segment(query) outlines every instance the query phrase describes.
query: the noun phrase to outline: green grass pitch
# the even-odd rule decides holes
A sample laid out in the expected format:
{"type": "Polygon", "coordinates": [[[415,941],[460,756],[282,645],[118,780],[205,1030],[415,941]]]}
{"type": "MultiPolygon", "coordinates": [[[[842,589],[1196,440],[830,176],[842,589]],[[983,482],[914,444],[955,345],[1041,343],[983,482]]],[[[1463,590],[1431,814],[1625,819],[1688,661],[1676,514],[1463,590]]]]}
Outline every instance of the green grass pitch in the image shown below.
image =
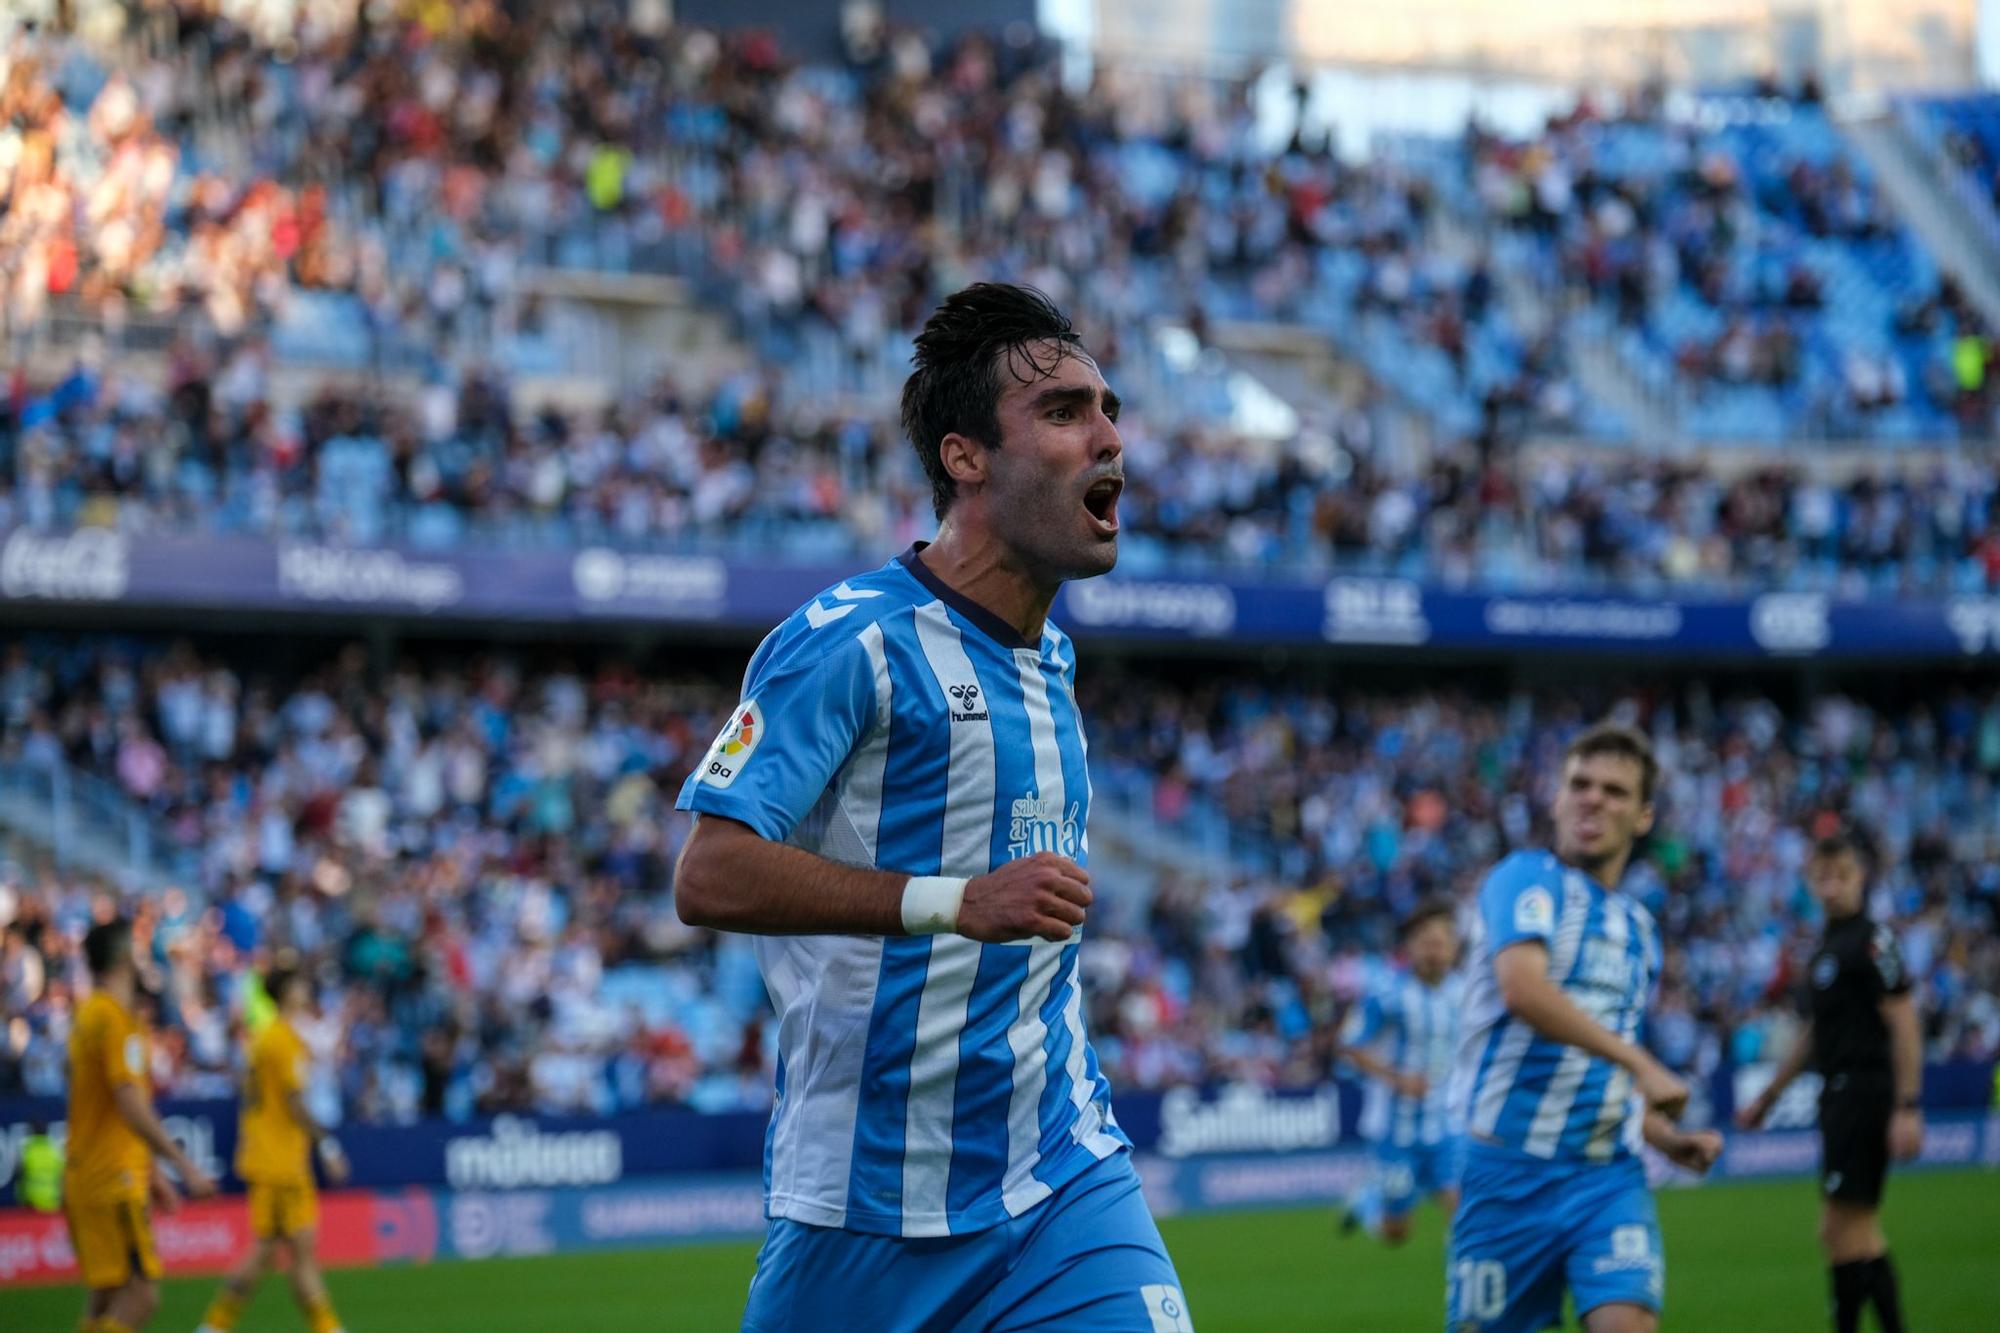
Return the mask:
{"type": "MultiPolygon", "coordinates": [[[[350,1333],[516,1333],[734,1329],[754,1258],[754,1245],[729,1244],[334,1273],[330,1285],[350,1333]]],[[[1335,1239],[1329,1209],[1298,1209],[1186,1217],[1163,1224],[1199,1328],[1206,1333],[1259,1330],[1436,1330],[1442,1326],[1442,1234],[1434,1209],[1423,1211],[1418,1233],[1404,1250],[1389,1252],[1361,1237],[1335,1239]]],[[[1729,1184],[1660,1196],[1670,1286],[1664,1327],[1712,1333],[1808,1333],[1825,1328],[1825,1276],[1812,1238],[1816,1202],[1809,1180],[1729,1184]]],[[[1912,1328],[1940,1333],[2000,1329],[2000,1173],[1959,1171],[1900,1175],[1892,1184],[1886,1217],[1912,1328]]],[[[0,1290],[0,1330],[13,1333],[69,1333],[81,1302],[74,1288],[0,1290]]],[[[186,1333],[194,1327],[214,1284],[208,1279],[170,1280],[155,1329],[186,1333]]],[[[244,1333],[287,1333],[304,1328],[279,1280],[268,1283],[240,1326],[244,1333]]]]}

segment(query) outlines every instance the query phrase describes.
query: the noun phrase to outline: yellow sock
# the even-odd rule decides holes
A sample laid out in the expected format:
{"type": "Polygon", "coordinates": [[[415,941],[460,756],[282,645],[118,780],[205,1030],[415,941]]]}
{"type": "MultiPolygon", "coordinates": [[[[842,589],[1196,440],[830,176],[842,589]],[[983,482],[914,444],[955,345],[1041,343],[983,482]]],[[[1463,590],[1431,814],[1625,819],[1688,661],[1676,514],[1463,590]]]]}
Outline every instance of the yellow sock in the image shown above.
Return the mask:
{"type": "Polygon", "coordinates": [[[310,1333],[335,1333],[340,1327],[340,1321],[335,1313],[329,1298],[322,1298],[311,1306],[306,1312],[310,1333]]]}
{"type": "Polygon", "coordinates": [[[224,1333],[228,1333],[237,1325],[243,1306],[243,1300],[225,1286],[215,1297],[203,1318],[202,1323],[224,1333]]]}
{"type": "Polygon", "coordinates": [[[122,1321],[106,1315],[97,1322],[97,1333],[136,1333],[133,1329],[122,1321]]]}

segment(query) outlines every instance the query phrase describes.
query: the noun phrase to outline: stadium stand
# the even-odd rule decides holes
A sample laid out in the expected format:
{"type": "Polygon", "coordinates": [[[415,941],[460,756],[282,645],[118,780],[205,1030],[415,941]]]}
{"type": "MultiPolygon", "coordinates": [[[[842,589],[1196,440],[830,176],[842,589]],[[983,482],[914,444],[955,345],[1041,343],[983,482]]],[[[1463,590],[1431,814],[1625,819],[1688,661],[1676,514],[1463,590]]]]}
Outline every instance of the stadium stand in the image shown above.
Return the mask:
{"type": "MultiPolygon", "coordinates": [[[[0,406],[0,529],[92,526],[373,543],[695,548],[873,560],[930,531],[929,495],[882,402],[902,377],[910,329],[937,295],[976,275],[1034,280],[1073,310],[1108,370],[1157,390],[1131,395],[1126,569],[1354,570],[1462,585],[1940,593],[2000,588],[2000,472],[1974,441],[1993,432],[1987,326],[1916,245],[1811,96],[1583,104],[1533,137],[1386,144],[1357,164],[1314,142],[1263,143],[1249,111],[1214,83],[1065,86],[1046,49],[980,38],[937,52],[906,36],[845,69],[795,66],[769,38],[643,27],[594,5],[527,32],[492,5],[426,5],[411,22],[372,22],[367,6],[320,6],[303,29],[242,27],[194,4],[148,6],[136,27],[101,27],[118,6],[82,5],[84,36],[14,31],[0,70],[0,275],[10,349],[71,349],[85,331],[157,365],[72,357],[67,375],[14,370],[0,406]],[[522,408],[509,386],[555,356],[529,270],[672,273],[732,320],[753,365],[700,393],[664,380],[593,411],[522,408]],[[1163,327],[1211,351],[1222,321],[1277,323],[1325,339],[1370,372],[1377,399],[1298,405],[1299,427],[1265,439],[1231,424],[1221,376],[1162,366],[1163,327]],[[1949,447],[1892,458],[1663,456],[1626,447],[1631,426],[1580,382],[1567,348],[1600,337],[1691,440],[1788,446],[1820,436],[1949,447]],[[302,365],[413,372],[400,390],[335,378],[289,394],[277,371],[302,365]],[[1522,318],[1505,290],[1523,281],[1554,295],[1550,327],[1522,318]]],[[[19,860],[0,874],[5,1091],[58,1092],[81,928],[114,898],[135,908],[166,1020],[158,1083],[173,1094],[227,1093],[230,1009],[245,960],[289,947],[339,980],[327,1107],[365,1120],[673,1104],[755,1108],[771,1097],[766,1001],[746,949],[674,919],[669,868],[686,828],[669,799],[735,691],[718,669],[635,670],[430,647],[387,669],[358,650],[290,669],[256,662],[256,648],[115,640],[100,632],[13,644],[0,668],[0,763],[104,780],[194,868],[158,895],[19,860]]],[[[1330,688],[1116,670],[1084,674],[1105,803],[1117,818],[1201,852],[1094,937],[1095,1031],[1120,1087],[1231,1079],[1286,1086],[1326,1077],[1329,1017],[1360,990],[1397,914],[1532,836],[1539,775],[1584,714],[1564,689],[1330,688]]],[[[1986,683],[1915,702],[1759,685],[1717,700],[1687,681],[1630,702],[1670,762],[1669,827],[1641,875],[1671,944],[1658,1045],[1686,1072],[1781,1047],[1811,918],[1798,876],[1808,834],[1829,811],[1867,811],[1890,853],[1880,895],[1918,976],[1933,1055],[2000,1054],[1997,849],[2000,699],[1986,683]]],[[[1990,184],[1990,102],[1930,104],[1951,157],[1990,184]]]]}
{"type": "MultiPolygon", "coordinates": [[[[68,637],[16,647],[0,669],[5,763],[74,765],[110,778],[199,858],[197,883],[134,899],[172,1038],[161,1045],[159,1086],[178,1095],[227,1094],[229,1030],[243,959],[291,949],[340,979],[327,1032],[345,1032],[330,1098],[347,1116],[379,1121],[500,1111],[597,1112],[657,1102],[720,1110],[768,1104],[769,1009],[744,942],[681,927],[670,908],[671,864],[687,828],[670,799],[731,701],[727,680],[438,655],[376,677],[359,648],[291,678],[180,645],[68,637]]],[[[1481,697],[1454,688],[1309,690],[1246,677],[1199,685],[1158,674],[1116,672],[1083,681],[1106,809],[1201,851],[1187,865],[1235,867],[1221,874],[1166,871],[1120,923],[1093,930],[1094,1031],[1120,1087],[1225,1080],[1294,1087],[1329,1076],[1328,1016],[1359,993],[1402,915],[1425,893],[1463,889],[1503,847],[1531,840],[1561,740],[1588,716],[1569,691],[1481,697]]],[[[1801,713],[1755,691],[1712,699],[1702,690],[1625,701],[1650,727],[1669,767],[1664,834],[1635,873],[1635,891],[1662,921],[1669,951],[1658,1048],[1678,1068],[1705,1076],[1720,1059],[1754,1063],[1790,1032],[1790,988],[1815,928],[1800,876],[1815,820],[1865,810],[1880,829],[1887,859],[1878,908],[1903,936],[1934,1056],[1992,1059],[2000,1046],[2000,884],[1991,830],[2000,826],[2000,693],[1963,687],[1927,704],[1885,705],[1829,694],[1801,713]]],[[[74,935],[111,890],[103,882],[15,871],[7,876],[8,1073],[27,1093],[57,1092],[75,974],[74,935]]]]}

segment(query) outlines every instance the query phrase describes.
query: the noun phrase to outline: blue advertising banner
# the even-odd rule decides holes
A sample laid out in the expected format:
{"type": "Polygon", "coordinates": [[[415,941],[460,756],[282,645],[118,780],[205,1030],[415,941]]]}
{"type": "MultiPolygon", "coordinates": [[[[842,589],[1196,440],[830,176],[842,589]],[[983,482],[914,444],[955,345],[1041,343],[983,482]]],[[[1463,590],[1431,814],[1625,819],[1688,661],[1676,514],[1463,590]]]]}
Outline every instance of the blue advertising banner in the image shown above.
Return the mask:
{"type": "MultiPolygon", "coordinates": [[[[766,1117],[761,1113],[705,1114],[677,1108],[657,1108],[597,1118],[509,1116],[460,1122],[424,1121],[406,1125],[347,1125],[339,1131],[358,1188],[429,1186],[476,1192],[597,1187],[637,1178],[761,1169],[766,1117]]],[[[1126,1092],[1114,1096],[1116,1119],[1139,1151],[1169,1162],[1210,1157],[1271,1157],[1332,1150],[1356,1144],[1362,1099],[1360,1085],[1344,1080],[1304,1089],[1273,1091],[1247,1085],[1126,1092]]],[[[238,1109],[234,1100],[169,1101],[159,1103],[167,1128],[206,1170],[226,1175],[234,1150],[238,1109]]],[[[1980,1062],[1963,1061],[1927,1067],[1924,1096],[1932,1116],[1983,1112],[1992,1094],[1994,1069],[1980,1062]]],[[[0,1200],[10,1196],[21,1144],[36,1121],[62,1136],[65,1108],[59,1099],[0,1101],[0,1200]]],[[[1695,1120],[1726,1125],[1735,1105],[1758,1092],[1770,1076],[1770,1065],[1720,1069],[1697,1096],[1695,1120]]],[[[1817,1083],[1811,1075],[1801,1078],[1772,1112],[1768,1129],[1810,1129],[1815,1122],[1817,1083]]]]}
{"type": "MultiPolygon", "coordinates": [[[[1555,650],[1765,659],[1958,658],[2000,655],[2000,596],[1972,594],[1929,600],[1842,600],[1823,593],[1777,592],[1738,598],[1662,597],[1446,588],[1390,577],[1344,576],[1313,580],[1115,575],[1068,585],[1055,605],[1055,619],[1082,637],[1524,652],[1555,650]]],[[[94,528],[52,534],[17,528],[0,535],[0,606],[111,606],[574,623],[602,622],[767,629],[857,570],[857,564],[802,565],[699,554],[650,554],[608,549],[427,551],[229,538],[134,536],[94,528]]]]}
{"type": "MultiPolygon", "coordinates": [[[[541,1189],[505,1192],[442,1191],[435,1194],[436,1257],[479,1258],[541,1254],[582,1249],[639,1247],[680,1241],[760,1236],[764,1229],[761,1186],[756,1175],[743,1172],[639,1180],[587,1189],[541,1189]]],[[[1227,1209],[1329,1204],[1352,1194],[1374,1168],[1364,1145],[1259,1152],[1199,1153],[1180,1157],[1141,1151],[1135,1159],[1149,1206],[1157,1217],[1227,1209]]],[[[1710,1180],[1803,1176],[1816,1167],[1818,1142],[1814,1132],[1734,1133],[1710,1180]]],[[[1933,1120],[1917,1167],[2000,1166],[2000,1116],[1952,1111],[1933,1120]]],[[[1692,1187],[1704,1182],[1649,1155],[1648,1173],[1656,1187],[1692,1187]]]]}

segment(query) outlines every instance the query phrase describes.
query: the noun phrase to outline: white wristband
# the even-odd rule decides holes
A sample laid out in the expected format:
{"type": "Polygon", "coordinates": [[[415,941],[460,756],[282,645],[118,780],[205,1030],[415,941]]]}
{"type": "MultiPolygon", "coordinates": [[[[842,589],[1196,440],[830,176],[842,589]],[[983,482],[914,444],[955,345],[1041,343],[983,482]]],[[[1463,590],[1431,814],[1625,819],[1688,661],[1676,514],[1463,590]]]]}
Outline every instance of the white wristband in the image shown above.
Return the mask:
{"type": "Polygon", "coordinates": [[[955,932],[967,879],[942,876],[918,876],[908,879],[901,901],[901,919],[906,932],[912,936],[955,932]]]}

